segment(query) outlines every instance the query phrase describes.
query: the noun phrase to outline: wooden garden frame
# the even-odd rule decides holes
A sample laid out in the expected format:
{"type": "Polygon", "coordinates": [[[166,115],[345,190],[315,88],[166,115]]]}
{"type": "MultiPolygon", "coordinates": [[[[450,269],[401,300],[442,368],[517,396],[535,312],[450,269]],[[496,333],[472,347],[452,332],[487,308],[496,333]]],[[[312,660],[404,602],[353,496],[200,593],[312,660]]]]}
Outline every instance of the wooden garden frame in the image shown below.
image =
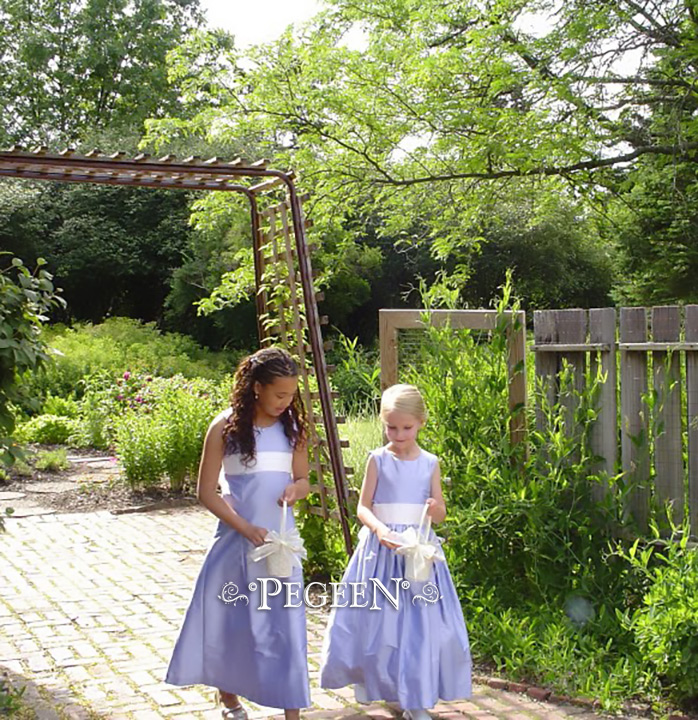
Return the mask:
{"type": "Polygon", "coordinates": [[[322,478],[321,444],[326,448],[334,481],[334,492],[338,509],[335,515],[341,524],[346,550],[351,553],[352,542],[348,516],[346,470],[344,466],[325,357],[308,245],[305,231],[307,224],[303,217],[302,200],[295,187],[293,174],[267,168],[266,161],[247,163],[239,158],[227,163],[215,157],[207,160],[194,156],[181,160],[170,154],[157,159],[145,153],[129,158],[121,152],[106,156],[97,151],[81,155],[70,149],[52,155],[43,147],[31,152],[16,147],[0,153],[0,177],[6,177],[76,183],[87,183],[181,190],[208,190],[243,194],[249,202],[255,268],[257,319],[260,345],[267,344],[274,336],[262,319],[271,312],[262,284],[265,259],[265,242],[284,240],[283,258],[274,258],[274,262],[285,260],[290,269],[289,282],[297,282],[302,290],[303,319],[299,303],[279,308],[282,327],[285,310],[294,311],[296,320],[293,336],[299,358],[310,358],[317,388],[316,394],[310,394],[308,376],[310,371],[302,361],[302,369],[306,404],[318,399],[326,438],[320,438],[315,430],[316,418],[311,404],[308,408],[312,442],[316,444],[314,466],[318,472],[318,484],[312,489],[321,494],[322,506],[310,509],[328,519],[331,515],[326,502],[327,489],[322,478]],[[260,211],[259,200],[279,191],[283,191],[283,199],[270,210],[282,213],[282,235],[274,231],[274,221],[269,208],[260,211]],[[309,346],[304,345],[302,321],[308,332],[309,346]],[[265,233],[265,224],[272,227],[265,233]]]}
{"type": "Polygon", "coordinates": [[[508,404],[511,412],[510,425],[510,435],[512,444],[525,442],[526,436],[525,411],[513,412],[525,408],[527,394],[525,360],[525,311],[499,313],[489,310],[425,310],[421,309],[403,310],[381,309],[379,313],[379,325],[381,376],[381,386],[383,390],[398,382],[398,330],[403,329],[425,329],[425,317],[432,327],[449,327],[454,330],[463,329],[490,331],[495,328],[498,320],[503,316],[508,320],[507,331],[507,362],[509,383],[508,404]]]}

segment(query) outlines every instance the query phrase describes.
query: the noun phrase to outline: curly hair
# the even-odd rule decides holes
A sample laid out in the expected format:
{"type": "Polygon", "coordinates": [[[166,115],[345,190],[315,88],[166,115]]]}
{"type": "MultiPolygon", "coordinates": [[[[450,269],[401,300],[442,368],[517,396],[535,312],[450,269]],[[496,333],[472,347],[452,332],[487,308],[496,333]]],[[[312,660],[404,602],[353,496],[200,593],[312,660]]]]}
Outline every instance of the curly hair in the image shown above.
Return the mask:
{"type": "MultiPolygon", "coordinates": [[[[230,401],[232,412],[225,425],[223,433],[227,453],[240,453],[243,464],[250,466],[256,458],[256,447],[254,429],[255,392],[254,387],[255,381],[264,386],[271,384],[278,377],[299,377],[299,367],[290,354],[281,348],[269,347],[260,350],[242,360],[236,370],[230,401]]],[[[294,449],[305,442],[307,435],[307,427],[305,409],[298,389],[292,402],[280,417],[284,432],[294,449]]]]}

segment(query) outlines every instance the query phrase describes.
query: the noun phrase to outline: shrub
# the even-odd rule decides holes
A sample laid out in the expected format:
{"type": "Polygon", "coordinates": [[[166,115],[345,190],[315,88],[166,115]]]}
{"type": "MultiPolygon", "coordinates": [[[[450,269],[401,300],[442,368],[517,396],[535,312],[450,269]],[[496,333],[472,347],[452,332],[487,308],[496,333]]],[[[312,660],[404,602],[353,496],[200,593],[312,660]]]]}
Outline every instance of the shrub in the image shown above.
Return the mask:
{"type": "Polygon", "coordinates": [[[63,448],[58,450],[46,451],[38,453],[34,462],[34,468],[41,471],[56,472],[68,469],[70,464],[67,458],[67,453],[63,448]]]}
{"type": "Polygon", "coordinates": [[[21,455],[21,451],[13,436],[16,420],[13,404],[25,402],[29,406],[33,405],[31,397],[24,394],[19,379],[37,371],[48,361],[47,349],[41,338],[41,324],[47,320],[46,316],[55,305],[66,305],[52,284],[52,275],[42,268],[47,262],[40,257],[37,261],[37,270],[32,274],[20,259],[3,252],[10,262],[9,267],[0,267],[0,462],[11,466],[21,455]]]}
{"type": "Polygon", "coordinates": [[[186,377],[201,377],[218,380],[233,367],[237,358],[230,353],[213,353],[198,346],[191,338],[175,333],[161,333],[153,323],[144,323],[128,318],[109,318],[99,325],[77,324],[71,328],[57,326],[44,330],[42,338],[53,350],[53,361],[48,367],[26,379],[27,393],[33,397],[44,398],[51,395],[67,398],[81,399],[84,391],[83,378],[98,375],[104,375],[115,378],[123,376],[124,372],[169,376],[180,374],[186,377]]]}
{"type": "Polygon", "coordinates": [[[641,654],[677,698],[698,700],[698,549],[688,549],[689,528],[685,528],[683,532],[672,540],[662,543],[657,540],[643,550],[639,550],[640,542],[636,542],[624,555],[634,568],[644,574],[650,584],[640,606],[631,613],[626,613],[623,617],[625,624],[634,634],[641,654]]]}
{"type": "Polygon", "coordinates": [[[20,459],[15,462],[11,469],[12,475],[19,477],[31,477],[33,474],[33,468],[27,463],[25,459],[20,459]]]}
{"type": "Polygon", "coordinates": [[[158,401],[156,414],[163,430],[163,446],[164,450],[163,465],[173,491],[181,491],[187,477],[196,477],[206,431],[215,414],[217,406],[209,394],[205,397],[189,391],[172,387],[164,393],[158,401]]]}
{"type": "Polygon", "coordinates": [[[75,435],[75,445],[82,447],[91,447],[105,450],[109,448],[114,441],[114,420],[120,411],[119,403],[114,392],[114,379],[102,371],[87,377],[82,380],[83,395],[79,403],[79,419],[78,428],[75,435]]]}
{"type": "Polygon", "coordinates": [[[79,405],[76,401],[69,398],[65,398],[49,395],[44,402],[42,410],[43,414],[53,415],[73,418],[77,418],[79,414],[79,405]]]}
{"type": "Polygon", "coordinates": [[[169,379],[154,378],[149,385],[147,401],[126,404],[125,412],[115,419],[116,444],[117,454],[123,465],[127,480],[132,487],[154,485],[167,475],[172,491],[181,491],[188,477],[196,477],[206,431],[210,422],[223,404],[226,391],[223,386],[203,379],[189,380],[179,375],[169,379]]]}
{"type": "Polygon", "coordinates": [[[78,422],[71,418],[47,414],[37,416],[29,420],[18,428],[15,436],[21,441],[30,443],[53,444],[65,444],[78,431],[78,422]]]}
{"type": "Polygon", "coordinates": [[[116,453],[124,471],[126,480],[131,488],[147,488],[158,484],[161,480],[164,473],[164,435],[163,430],[159,423],[150,415],[133,411],[128,411],[114,420],[116,453]]]}
{"type": "Polygon", "coordinates": [[[357,337],[352,340],[340,333],[337,340],[337,348],[328,359],[336,366],[331,378],[333,387],[340,393],[337,403],[337,409],[341,414],[355,415],[376,414],[380,398],[380,369],[377,358],[377,354],[373,351],[369,351],[359,346],[357,337]]]}

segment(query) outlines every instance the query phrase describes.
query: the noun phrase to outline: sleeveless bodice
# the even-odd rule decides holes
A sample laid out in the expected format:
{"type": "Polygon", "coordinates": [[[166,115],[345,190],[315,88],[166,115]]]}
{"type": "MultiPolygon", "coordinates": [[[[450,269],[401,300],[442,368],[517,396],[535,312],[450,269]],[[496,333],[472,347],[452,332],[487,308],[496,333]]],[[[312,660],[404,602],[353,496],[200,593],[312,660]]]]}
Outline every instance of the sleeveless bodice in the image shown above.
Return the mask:
{"type": "MultiPolygon", "coordinates": [[[[267,427],[255,427],[256,457],[249,465],[244,465],[238,452],[224,455],[219,482],[223,498],[230,502],[239,514],[253,524],[272,530],[279,531],[281,519],[281,509],[277,502],[287,485],[292,482],[292,467],[293,449],[284,431],[281,421],[267,427]]],[[[287,527],[294,527],[293,513],[289,510],[287,517],[287,527]]]]}
{"type": "Polygon", "coordinates": [[[424,504],[430,496],[431,478],[437,463],[436,456],[421,449],[418,457],[413,460],[400,460],[384,446],[370,453],[377,465],[377,486],[374,495],[373,502],[383,504],[393,503],[414,504],[424,504]]]}

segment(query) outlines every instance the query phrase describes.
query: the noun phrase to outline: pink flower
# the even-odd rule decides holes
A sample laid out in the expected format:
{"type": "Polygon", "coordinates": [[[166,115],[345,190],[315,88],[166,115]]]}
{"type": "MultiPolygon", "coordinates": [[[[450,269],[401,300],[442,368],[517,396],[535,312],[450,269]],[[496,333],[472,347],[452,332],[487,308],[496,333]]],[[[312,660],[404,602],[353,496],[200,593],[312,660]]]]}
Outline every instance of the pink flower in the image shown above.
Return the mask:
{"type": "Polygon", "coordinates": [[[129,371],[125,371],[123,376],[124,380],[128,380],[130,378],[131,374],[129,371]]]}
{"type": "Polygon", "coordinates": [[[116,399],[120,401],[123,400],[123,395],[119,394],[116,399]]]}

